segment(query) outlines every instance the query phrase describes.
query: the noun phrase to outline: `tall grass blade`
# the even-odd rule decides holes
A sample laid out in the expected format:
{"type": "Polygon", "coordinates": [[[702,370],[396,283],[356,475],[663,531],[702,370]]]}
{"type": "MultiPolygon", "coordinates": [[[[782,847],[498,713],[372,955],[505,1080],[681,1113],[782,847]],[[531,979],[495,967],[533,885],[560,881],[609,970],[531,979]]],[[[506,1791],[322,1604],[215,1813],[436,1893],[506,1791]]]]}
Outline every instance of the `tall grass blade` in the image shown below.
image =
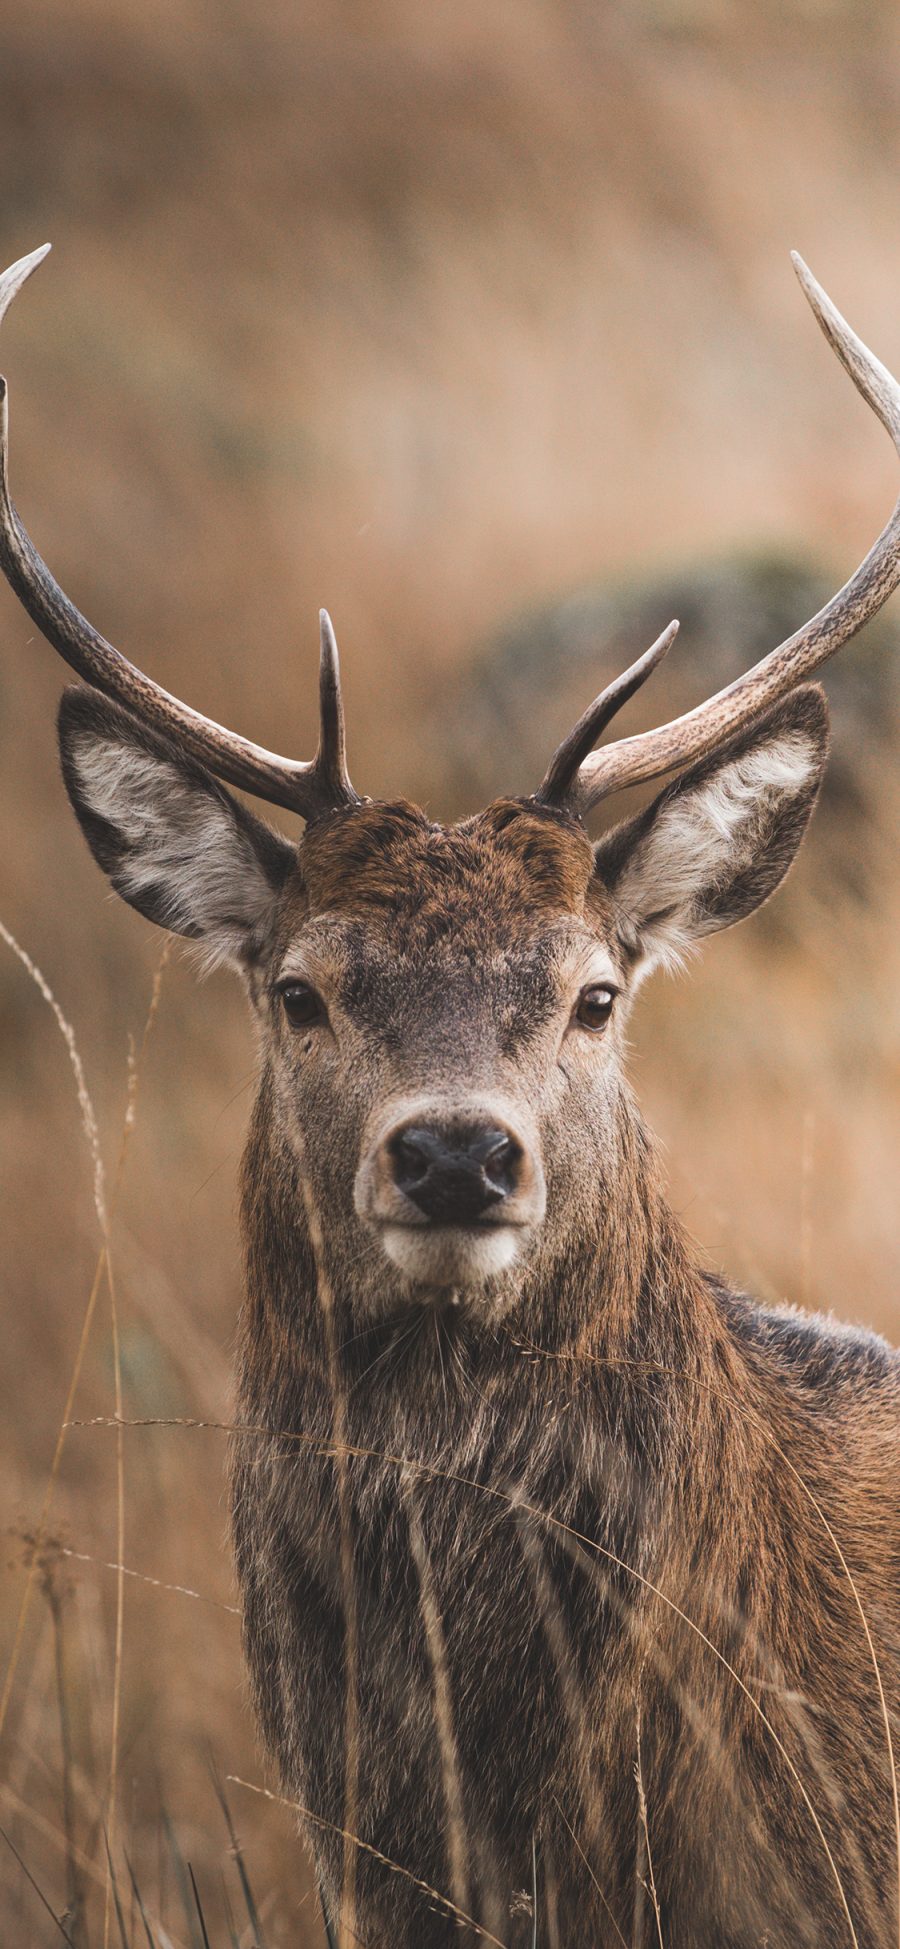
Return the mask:
{"type": "Polygon", "coordinates": [[[230,1949],[241,1949],[240,1943],[225,1879],[224,1872],[221,1877],[222,1887],[222,1899],[226,1925],[229,1937],[230,1949]]]}
{"type": "Polygon", "coordinates": [[[104,1829],[104,1836],[108,1867],[108,1888],[111,1894],[117,1920],[122,1949],[129,1949],[128,1936],[118,1888],[118,1883],[111,1852],[108,1832],[104,1829]]]}
{"type": "Polygon", "coordinates": [[[648,1810],[643,1777],[641,1742],[641,1711],[638,1707],[636,1733],[636,1755],[635,1778],[638,1798],[639,1814],[643,1831],[647,1866],[648,1885],[656,1927],[659,1949],[665,1949],[660,1906],[656,1884],[650,1839],[648,1810]]]}
{"type": "Polygon", "coordinates": [[[7,1844],[19,1865],[57,1929],[71,1949],[77,1949],[72,1938],[28,1867],[6,1830],[0,1827],[0,1835],[7,1844]]]}
{"type": "Polygon", "coordinates": [[[181,1851],[173,1824],[165,1807],[162,1811],[162,1821],[174,1870],[178,1894],[187,1924],[191,1942],[195,1949],[203,1949],[202,1941],[198,1935],[196,1924],[196,1912],[186,1863],[181,1851]]]}
{"type": "Polygon", "coordinates": [[[337,1949],[337,1940],[334,1933],[327,1906],[324,1890],[319,1882],[318,1890],[327,1945],[327,1949],[337,1949]]]}
{"type": "Polygon", "coordinates": [[[62,1770],[62,1797],[63,1821],[66,1843],[67,1911],[72,1933],[77,1941],[81,1936],[83,1897],[76,1847],[73,1782],[73,1744],[66,1667],[66,1652],[62,1595],[57,1585],[53,1552],[47,1552],[43,1575],[44,1592],[52,1622],[62,1770]]]}
{"type": "Polygon", "coordinates": [[[123,1851],[133,1893],[135,1898],[149,1949],[157,1949],[133,1866],[127,1852],[123,1851]]]}
{"type": "Polygon", "coordinates": [[[195,1875],[192,1865],[189,1861],[187,1867],[197,1913],[202,1934],[204,1949],[210,1949],[210,1942],[195,1875]]]}
{"type": "Polygon", "coordinates": [[[468,1875],[466,1826],[443,1628],[433,1570],[422,1527],[417,1497],[411,1475],[401,1476],[401,1488],[407,1503],[410,1548],[418,1576],[420,1604],[433,1680],[433,1717],[438,1737],[446,1815],[447,1851],[453,1901],[458,1911],[467,1912],[471,1906],[468,1875]]]}
{"type": "Polygon", "coordinates": [[[240,1844],[235,1828],[224,1786],[219,1778],[213,1761],[210,1756],[210,1768],[213,1786],[225,1820],[232,1854],[237,1868],[248,1918],[255,1937],[256,1949],[267,1949],[266,1942],[240,1844]]]}

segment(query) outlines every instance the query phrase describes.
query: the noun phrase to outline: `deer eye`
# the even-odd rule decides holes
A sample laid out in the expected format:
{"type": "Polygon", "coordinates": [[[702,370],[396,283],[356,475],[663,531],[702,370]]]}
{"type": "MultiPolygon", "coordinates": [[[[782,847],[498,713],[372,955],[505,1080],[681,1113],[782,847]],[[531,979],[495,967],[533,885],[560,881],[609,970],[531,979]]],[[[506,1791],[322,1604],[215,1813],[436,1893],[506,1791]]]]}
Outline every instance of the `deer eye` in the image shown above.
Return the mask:
{"type": "Polygon", "coordinates": [[[325,1020],[325,1008],[320,996],[310,984],[296,979],[290,979],[281,984],[278,989],[284,1013],[291,1028],[300,1029],[325,1020]]]}
{"type": "Polygon", "coordinates": [[[585,988],[580,995],[575,1014],[579,1025],[593,1032],[599,1032],[605,1029],[610,1018],[617,990],[606,984],[595,984],[585,988]]]}

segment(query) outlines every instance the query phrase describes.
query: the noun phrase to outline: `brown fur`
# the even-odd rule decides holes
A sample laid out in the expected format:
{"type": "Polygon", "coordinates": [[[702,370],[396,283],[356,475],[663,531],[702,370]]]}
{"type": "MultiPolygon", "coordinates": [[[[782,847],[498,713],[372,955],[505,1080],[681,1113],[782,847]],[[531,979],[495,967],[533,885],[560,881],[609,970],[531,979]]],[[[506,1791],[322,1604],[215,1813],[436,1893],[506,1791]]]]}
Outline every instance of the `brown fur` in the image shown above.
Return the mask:
{"type": "MultiPolygon", "coordinates": [[[[700,935],[749,911],[781,880],[809,817],[826,749],[822,704],[806,692],[593,851],[567,818],[510,800],[449,831],[409,806],[362,806],[311,827],[293,856],[241,820],[234,845],[258,851],[258,883],[243,957],[262,1026],[262,1072],[242,1174],[247,1293],[240,1328],[232,1526],[255,1704],[286,1793],[310,1811],[308,1829],[333,1916],[346,1893],[344,1823],[406,1875],[361,1850],[354,1863],[356,1935],[370,1949],[440,1949],[467,1936],[441,1891],[509,1949],[532,1942],[528,1905],[535,1849],[540,1949],[646,1949],[661,1937],[667,1949],[841,1949],[852,1940],[835,1878],[839,1877],[861,1949],[888,1949],[898,1925],[891,1792],[875,1679],[853,1592],[828,1526],[840,1542],[866,1611],[892,1711],[900,1707],[900,1531],[896,1507],[900,1366],[881,1340],[787,1310],[764,1310],[699,1269],[671,1211],[621,1064],[621,1025],[630,981],[667,924],[700,935]],[[533,1121],[547,1179],[546,1217],[509,1268],[471,1291],[417,1291],[354,1207],[355,1176],[376,1118],[424,1091],[501,1098],[533,1121]],[[806,781],[761,790],[704,884],[648,914],[621,904],[636,860],[734,766],[802,735],[816,755],[806,781]],[[568,1016],[598,954],[623,992],[604,1037],[592,1041],[568,1016]],[[276,989],[286,970],[313,981],[324,997],[328,1026],[290,1031],[276,989]],[[660,1914],[651,1912],[648,1849],[660,1914]]],[[[73,705],[62,727],[69,789],[98,857],[129,898],[132,828],[92,809],[77,741],[98,736],[98,716],[73,705]]],[[[104,706],[105,719],[146,758],[154,743],[104,706]]]]}
{"type": "Polygon", "coordinates": [[[501,919],[510,934],[537,917],[584,913],[592,865],[591,847],[582,828],[557,813],[524,806],[520,800],[500,801],[462,827],[448,829],[431,823],[419,809],[408,804],[366,805],[308,828],[298,867],[298,881],[309,912],[370,918],[380,912],[388,918],[392,931],[415,927],[419,950],[454,927],[461,916],[472,926],[471,875],[477,871],[487,913],[501,919]]]}

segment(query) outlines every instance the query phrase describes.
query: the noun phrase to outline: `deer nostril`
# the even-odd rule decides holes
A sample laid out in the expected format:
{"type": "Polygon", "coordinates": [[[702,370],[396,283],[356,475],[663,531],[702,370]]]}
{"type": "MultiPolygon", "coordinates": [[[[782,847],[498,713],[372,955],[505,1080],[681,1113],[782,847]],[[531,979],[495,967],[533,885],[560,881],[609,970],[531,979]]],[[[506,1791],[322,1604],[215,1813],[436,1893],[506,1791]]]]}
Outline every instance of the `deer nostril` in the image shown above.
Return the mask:
{"type": "Polygon", "coordinates": [[[504,1132],[491,1133],[492,1140],[489,1147],[481,1156],[481,1165],[489,1184],[497,1188],[504,1196],[508,1195],[517,1187],[523,1155],[521,1145],[504,1132]]]}
{"type": "Polygon", "coordinates": [[[432,1161],[427,1147],[421,1138],[426,1134],[409,1131],[392,1140],[390,1148],[394,1163],[395,1182],[401,1190],[406,1191],[422,1181],[428,1173],[432,1161]]]}
{"type": "Polygon", "coordinates": [[[524,1155],[522,1146],[504,1130],[496,1126],[476,1124],[464,1126],[413,1125],[395,1133],[387,1143],[395,1187],[430,1221],[438,1223],[473,1223],[512,1194],[519,1184],[524,1155]]]}

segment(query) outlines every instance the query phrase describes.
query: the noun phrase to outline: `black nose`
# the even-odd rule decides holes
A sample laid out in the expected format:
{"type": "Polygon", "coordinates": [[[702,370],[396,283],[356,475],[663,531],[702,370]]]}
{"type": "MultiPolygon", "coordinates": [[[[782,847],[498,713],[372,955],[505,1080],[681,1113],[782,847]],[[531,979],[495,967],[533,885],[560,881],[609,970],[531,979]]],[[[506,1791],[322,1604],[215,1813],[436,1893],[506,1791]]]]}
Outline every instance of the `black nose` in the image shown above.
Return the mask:
{"type": "Polygon", "coordinates": [[[451,1128],[414,1124],[394,1134],[389,1144],[396,1187],[433,1223],[468,1224],[478,1222],[488,1210],[503,1202],[518,1186],[523,1158],[521,1146],[502,1128],[486,1125],[470,1125],[451,1128]]]}

